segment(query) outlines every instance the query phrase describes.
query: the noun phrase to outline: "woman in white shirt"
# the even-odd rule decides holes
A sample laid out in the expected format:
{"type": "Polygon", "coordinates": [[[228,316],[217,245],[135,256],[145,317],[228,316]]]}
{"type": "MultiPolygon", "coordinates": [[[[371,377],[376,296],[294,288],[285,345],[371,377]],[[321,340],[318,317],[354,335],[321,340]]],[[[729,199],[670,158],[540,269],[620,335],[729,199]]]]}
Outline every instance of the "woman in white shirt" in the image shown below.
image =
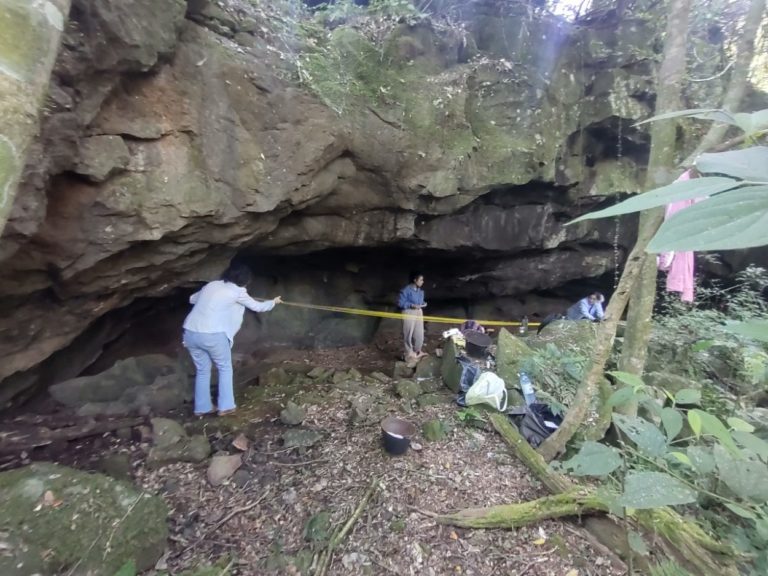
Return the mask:
{"type": "Polygon", "coordinates": [[[213,412],[210,388],[211,368],[214,363],[218,371],[218,415],[232,414],[236,407],[233,389],[233,374],[231,352],[234,337],[241,327],[245,308],[258,312],[267,312],[283,301],[279,296],[270,301],[258,302],[249,296],[245,287],[251,279],[250,269],[241,265],[231,265],[223,274],[221,280],[212,281],[190,297],[193,308],[184,321],[183,345],[188,349],[196,368],[194,409],[195,415],[205,415],[213,412]]]}

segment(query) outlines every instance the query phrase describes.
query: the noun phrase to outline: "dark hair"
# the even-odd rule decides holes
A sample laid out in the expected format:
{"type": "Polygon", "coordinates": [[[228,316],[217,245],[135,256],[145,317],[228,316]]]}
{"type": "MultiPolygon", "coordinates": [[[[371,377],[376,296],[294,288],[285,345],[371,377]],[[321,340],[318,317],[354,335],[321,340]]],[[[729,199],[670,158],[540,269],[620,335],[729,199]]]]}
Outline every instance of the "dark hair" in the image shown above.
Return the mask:
{"type": "Polygon", "coordinates": [[[604,303],[605,299],[604,295],[600,292],[594,292],[590,295],[593,296],[599,301],[604,303]]]}
{"type": "Polygon", "coordinates": [[[411,271],[409,277],[409,281],[413,283],[417,281],[419,277],[423,277],[423,273],[419,271],[411,271]]]}
{"type": "Polygon", "coordinates": [[[244,288],[250,282],[252,275],[249,268],[240,264],[231,264],[221,277],[222,280],[233,283],[244,288]]]}

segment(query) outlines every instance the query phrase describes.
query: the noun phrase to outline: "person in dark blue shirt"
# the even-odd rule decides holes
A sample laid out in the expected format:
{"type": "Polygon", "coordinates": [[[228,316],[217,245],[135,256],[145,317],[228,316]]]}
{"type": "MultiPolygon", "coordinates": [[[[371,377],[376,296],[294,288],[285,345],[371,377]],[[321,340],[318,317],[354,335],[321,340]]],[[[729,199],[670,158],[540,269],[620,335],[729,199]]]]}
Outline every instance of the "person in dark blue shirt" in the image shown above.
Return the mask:
{"type": "Polygon", "coordinates": [[[580,320],[584,319],[594,321],[602,321],[604,317],[603,305],[604,297],[600,292],[595,292],[580,300],[569,308],[566,313],[566,318],[570,320],[580,320]]]}
{"type": "Polygon", "coordinates": [[[405,355],[406,362],[416,360],[426,355],[422,350],[424,339],[424,329],[422,308],[426,307],[423,288],[424,278],[420,272],[413,272],[410,276],[410,283],[399,292],[398,307],[405,316],[403,320],[403,328],[405,355]]]}

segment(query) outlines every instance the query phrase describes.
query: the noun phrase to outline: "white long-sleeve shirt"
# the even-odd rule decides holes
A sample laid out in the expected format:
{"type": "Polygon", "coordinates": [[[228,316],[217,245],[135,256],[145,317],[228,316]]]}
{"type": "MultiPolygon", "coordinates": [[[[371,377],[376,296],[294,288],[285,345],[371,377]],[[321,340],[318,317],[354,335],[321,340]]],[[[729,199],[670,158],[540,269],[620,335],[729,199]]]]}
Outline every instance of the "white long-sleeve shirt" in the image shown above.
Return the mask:
{"type": "Polygon", "coordinates": [[[190,296],[190,302],[194,306],[186,318],[183,325],[184,329],[195,332],[208,333],[225,332],[231,345],[242,324],[245,307],[255,312],[264,312],[272,310],[275,305],[275,301],[258,302],[249,296],[246,289],[233,283],[217,280],[207,284],[199,291],[190,296]]]}

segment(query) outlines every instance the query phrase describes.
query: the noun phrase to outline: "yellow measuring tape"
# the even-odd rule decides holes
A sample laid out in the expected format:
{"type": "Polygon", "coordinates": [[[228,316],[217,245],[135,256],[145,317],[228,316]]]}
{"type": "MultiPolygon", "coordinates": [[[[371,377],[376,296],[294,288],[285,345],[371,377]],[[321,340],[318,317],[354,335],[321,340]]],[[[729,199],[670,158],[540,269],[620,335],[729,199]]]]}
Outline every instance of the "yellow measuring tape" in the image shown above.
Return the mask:
{"type": "MultiPolygon", "coordinates": [[[[412,316],[402,313],[360,309],[344,307],[317,305],[283,301],[284,305],[300,308],[362,316],[396,319],[412,318],[412,316]]],[[[446,317],[432,316],[422,315],[423,321],[446,324],[461,324],[469,319],[446,317]]],[[[484,326],[520,326],[522,322],[515,322],[488,320],[474,320],[484,326]]],[[[540,326],[539,322],[529,322],[528,327],[540,326]]]]}

